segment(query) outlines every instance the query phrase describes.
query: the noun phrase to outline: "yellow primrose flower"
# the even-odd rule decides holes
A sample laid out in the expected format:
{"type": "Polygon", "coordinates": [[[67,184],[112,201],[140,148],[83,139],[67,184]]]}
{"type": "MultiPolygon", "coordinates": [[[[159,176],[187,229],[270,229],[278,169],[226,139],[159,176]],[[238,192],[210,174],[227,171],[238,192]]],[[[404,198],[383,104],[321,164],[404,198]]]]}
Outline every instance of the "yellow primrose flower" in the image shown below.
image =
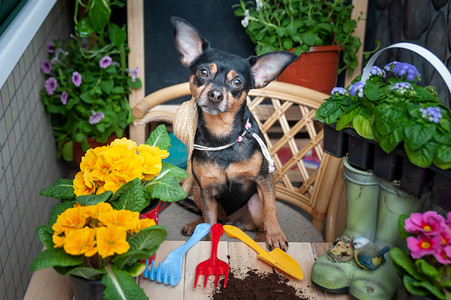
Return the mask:
{"type": "Polygon", "coordinates": [[[155,220],[146,218],[142,219],[140,219],[135,229],[135,234],[143,229],[156,225],[155,220]]]}
{"type": "Polygon", "coordinates": [[[136,178],[142,179],[143,177],[142,171],[143,169],[142,165],[140,160],[139,160],[137,156],[135,159],[127,161],[123,160],[119,161],[114,165],[114,169],[113,173],[118,176],[120,177],[126,182],[133,180],[136,178]]]}
{"type": "Polygon", "coordinates": [[[113,226],[111,227],[101,227],[97,229],[97,247],[99,255],[103,258],[114,255],[115,253],[120,254],[126,253],[129,249],[130,246],[126,240],[126,231],[121,227],[113,226]]]}
{"type": "Polygon", "coordinates": [[[109,174],[111,171],[109,164],[105,161],[105,157],[103,155],[99,155],[91,171],[90,172],[90,178],[95,181],[103,181],[105,180],[105,176],[109,174]]]}
{"type": "Polygon", "coordinates": [[[120,161],[129,161],[133,160],[136,155],[137,155],[135,151],[131,151],[129,150],[127,145],[125,144],[118,144],[114,147],[109,147],[106,151],[102,152],[102,154],[105,160],[105,164],[111,169],[114,170],[115,166],[116,163],[120,161]]]}
{"type": "Polygon", "coordinates": [[[111,226],[117,226],[121,227],[127,231],[134,230],[139,217],[139,213],[134,214],[134,212],[127,210],[114,210],[100,214],[99,215],[98,220],[104,225],[108,227],[111,226]]]}
{"type": "Polygon", "coordinates": [[[101,202],[94,206],[93,207],[93,213],[92,218],[99,219],[99,215],[101,215],[101,214],[113,211],[113,208],[110,203],[105,202],[101,202]]]}
{"type": "Polygon", "coordinates": [[[117,175],[119,174],[113,173],[112,173],[105,177],[105,183],[103,187],[106,191],[111,191],[114,193],[124,184],[127,182],[121,177],[117,175]]]}
{"type": "Polygon", "coordinates": [[[88,170],[86,171],[91,171],[97,159],[97,154],[95,150],[93,149],[88,149],[84,156],[83,155],[82,160],[80,164],[80,170],[83,171],[88,170]]]}
{"type": "Polygon", "coordinates": [[[168,157],[169,153],[165,150],[161,150],[157,147],[153,147],[148,145],[140,145],[138,148],[139,155],[143,160],[143,166],[144,180],[150,180],[160,173],[162,168],[162,164],[161,160],[168,157]]]}
{"type": "Polygon", "coordinates": [[[83,213],[83,210],[77,207],[78,208],[70,208],[63,212],[58,218],[56,222],[51,228],[58,234],[64,232],[67,237],[70,232],[81,228],[85,225],[86,219],[83,213]]]}
{"type": "Polygon", "coordinates": [[[116,146],[117,145],[126,145],[129,151],[130,150],[135,150],[137,146],[136,142],[133,141],[126,138],[122,138],[120,139],[116,139],[109,145],[112,147],[116,146]]]}
{"type": "Polygon", "coordinates": [[[63,247],[66,237],[65,235],[61,236],[57,233],[55,232],[52,237],[52,240],[55,245],[54,246],[55,248],[59,248],[63,247]]]}
{"type": "Polygon", "coordinates": [[[88,257],[90,257],[97,253],[97,249],[95,246],[95,237],[94,230],[88,227],[84,227],[84,228],[73,231],[68,235],[64,244],[64,249],[66,253],[73,255],[79,255],[83,254],[88,257]]]}
{"type": "Polygon", "coordinates": [[[89,173],[86,169],[85,171],[81,171],[77,173],[74,180],[73,179],[73,184],[74,192],[76,196],[87,195],[94,194],[96,188],[95,184],[89,177],[89,173]]]}

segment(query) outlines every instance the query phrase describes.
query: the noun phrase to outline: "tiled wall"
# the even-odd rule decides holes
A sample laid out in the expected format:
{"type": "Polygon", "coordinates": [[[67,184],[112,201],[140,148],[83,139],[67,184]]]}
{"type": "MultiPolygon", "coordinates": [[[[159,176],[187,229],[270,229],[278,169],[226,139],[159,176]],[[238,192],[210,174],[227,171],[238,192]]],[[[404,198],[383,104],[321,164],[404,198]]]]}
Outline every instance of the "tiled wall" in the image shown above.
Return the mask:
{"type": "Polygon", "coordinates": [[[30,267],[32,261],[42,249],[42,245],[36,237],[35,230],[38,226],[46,224],[51,208],[56,201],[39,195],[39,191],[43,188],[51,185],[57,177],[64,176],[65,168],[56,158],[56,147],[49,121],[40,99],[40,90],[43,86],[44,78],[40,70],[39,64],[42,59],[47,58],[47,43],[57,38],[67,38],[72,26],[71,6],[72,1],[60,0],[56,4],[36,34],[0,91],[0,249],[0,299],[22,299],[26,290],[32,274],[30,267]]]}

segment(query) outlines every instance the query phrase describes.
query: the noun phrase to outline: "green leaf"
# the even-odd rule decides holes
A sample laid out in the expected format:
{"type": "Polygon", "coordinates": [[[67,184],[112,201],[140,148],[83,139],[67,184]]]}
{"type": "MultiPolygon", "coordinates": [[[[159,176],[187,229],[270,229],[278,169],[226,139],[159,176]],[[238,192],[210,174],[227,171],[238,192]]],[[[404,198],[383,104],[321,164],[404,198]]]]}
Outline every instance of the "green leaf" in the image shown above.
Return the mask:
{"type": "Polygon", "coordinates": [[[384,93],[385,93],[384,89],[372,82],[368,80],[365,83],[364,93],[367,98],[372,101],[376,101],[381,99],[384,98],[384,93]]]}
{"type": "Polygon", "coordinates": [[[336,128],[336,130],[341,130],[347,126],[352,122],[354,118],[358,113],[360,109],[360,107],[356,107],[358,108],[355,108],[349,112],[343,115],[337,123],[336,128]]]}
{"type": "Polygon", "coordinates": [[[42,225],[43,226],[39,226],[36,230],[36,233],[38,238],[45,247],[51,249],[49,248],[53,248],[54,244],[52,238],[54,231],[50,228],[52,227],[48,226],[42,225]]]}
{"type": "Polygon", "coordinates": [[[142,80],[141,82],[140,78],[135,78],[135,81],[134,82],[129,78],[128,77],[127,82],[128,86],[133,89],[138,89],[142,87],[142,80]]]}
{"type": "Polygon", "coordinates": [[[411,233],[407,232],[405,229],[405,220],[411,216],[408,214],[403,214],[399,216],[398,221],[398,227],[400,234],[401,238],[404,240],[409,236],[411,236],[411,233]]]}
{"type": "Polygon", "coordinates": [[[81,264],[85,261],[83,256],[73,256],[68,254],[64,252],[63,248],[49,248],[38,254],[38,255],[31,265],[30,270],[35,271],[46,268],[57,266],[76,266],[81,264]]]}
{"type": "Polygon", "coordinates": [[[151,246],[149,249],[143,250],[130,250],[125,253],[120,255],[116,255],[112,262],[113,262],[116,267],[123,270],[127,269],[127,266],[132,266],[136,264],[136,263],[147,259],[153,255],[158,249],[160,245],[153,245],[155,246],[151,246]]]}
{"type": "Polygon", "coordinates": [[[93,104],[94,100],[91,95],[89,91],[87,92],[85,92],[80,95],[80,97],[85,103],[89,104],[93,104]]]}
{"type": "Polygon", "coordinates": [[[316,41],[318,36],[315,32],[311,31],[308,31],[300,33],[300,37],[303,42],[309,46],[314,46],[315,42],[316,41]]]}
{"type": "Polygon", "coordinates": [[[75,31],[79,34],[77,35],[83,38],[87,38],[89,37],[95,32],[91,25],[91,24],[90,20],[86,17],[84,17],[80,19],[80,20],[75,26],[75,31]]]}
{"type": "Polygon", "coordinates": [[[75,197],[73,185],[73,180],[67,179],[58,178],[53,184],[52,186],[45,188],[40,191],[40,196],[51,197],[57,199],[64,199],[62,200],[74,199],[75,197]]]}
{"type": "Polygon", "coordinates": [[[168,163],[162,162],[162,170],[159,175],[158,175],[150,181],[146,183],[144,190],[146,199],[151,199],[155,198],[159,199],[163,201],[167,201],[172,202],[180,200],[186,197],[186,194],[179,184],[180,179],[188,177],[188,175],[185,170],[179,168],[168,163]]]}
{"type": "Polygon", "coordinates": [[[137,212],[141,212],[149,203],[144,197],[144,191],[142,183],[139,178],[134,178],[128,186],[128,187],[125,191],[121,196],[118,201],[113,203],[113,207],[118,210],[123,209],[129,210],[137,212]]]}
{"type": "Polygon", "coordinates": [[[412,121],[408,123],[405,129],[405,139],[410,149],[414,151],[419,149],[421,147],[431,139],[435,131],[435,126],[431,124],[421,124],[414,122],[416,121],[412,121]]]}
{"type": "Polygon", "coordinates": [[[109,37],[111,42],[114,46],[118,47],[125,43],[127,35],[126,34],[125,30],[122,29],[117,25],[113,23],[110,23],[109,28],[109,37]]]}
{"type": "Polygon", "coordinates": [[[109,95],[111,93],[114,86],[114,80],[112,79],[107,80],[101,81],[100,86],[102,90],[103,90],[105,94],[109,95]]]}
{"type": "Polygon", "coordinates": [[[376,138],[381,148],[387,153],[389,153],[395,149],[399,143],[403,140],[404,136],[404,130],[402,126],[399,126],[394,129],[394,131],[382,137],[379,133],[376,138]]]}
{"type": "Polygon", "coordinates": [[[436,151],[435,155],[433,159],[433,163],[438,167],[446,170],[447,169],[451,168],[451,146],[443,144],[439,144],[436,149],[436,151]]]}
{"type": "Polygon", "coordinates": [[[423,288],[430,292],[433,295],[438,299],[445,299],[445,297],[443,293],[439,288],[435,286],[431,283],[426,281],[419,281],[415,282],[415,281],[411,284],[415,287],[419,288],[423,288]]]}
{"type": "Polygon", "coordinates": [[[150,135],[146,142],[146,144],[152,146],[157,147],[161,150],[168,150],[171,144],[171,141],[168,133],[167,132],[166,127],[163,125],[159,125],[150,135]]]}
{"type": "Polygon", "coordinates": [[[73,159],[73,142],[71,141],[64,143],[62,150],[63,159],[67,161],[72,161],[73,159]]]}
{"type": "Polygon", "coordinates": [[[165,228],[159,225],[155,225],[147,228],[142,229],[142,230],[135,234],[129,239],[130,249],[133,250],[143,250],[150,249],[156,245],[159,246],[165,239],[167,235],[167,232],[165,228]]]}
{"type": "Polygon", "coordinates": [[[90,10],[89,11],[89,16],[91,23],[92,26],[97,33],[102,33],[104,28],[108,23],[110,18],[111,12],[108,1],[106,0],[91,0],[92,2],[92,6],[90,10]]]}
{"type": "Polygon", "coordinates": [[[362,114],[357,114],[354,118],[352,122],[353,127],[359,135],[367,139],[373,140],[375,139],[375,135],[373,129],[370,118],[366,118],[361,115],[362,114]]]}
{"type": "Polygon", "coordinates": [[[427,296],[431,294],[427,291],[427,290],[422,287],[418,287],[414,284],[418,282],[417,280],[409,276],[404,276],[403,279],[403,283],[406,289],[410,294],[414,295],[423,296],[427,296]]]}
{"type": "Polygon", "coordinates": [[[104,193],[96,195],[84,195],[76,197],[76,201],[80,204],[84,206],[85,206],[95,205],[101,202],[107,202],[110,197],[113,193],[110,191],[109,191],[104,192],[104,193]]]}
{"type": "Polygon", "coordinates": [[[418,259],[415,261],[415,265],[426,277],[431,278],[435,281],[437,282],[440,281],[440,274],[438,270],[434,267],[428,263],[423,259],[418,259]]]}
{"type": "Polygon", "coordinates": [[[109,265],[105,268],[106,270],[106,275],[102,278],[102,282],[105,287],[104,296],[105,300],[121,300],[134,299],[132,300],[148,299],[141,287],[139,287],[135,280],[134,280],[132,276],[124,271],[116,269],[114,265],[109,265]]]}
{"type": "Polygon", "coordinates": [[[100,280],[105,273],[104,270],[101,270],[89,267],[77,267],[71,269],[67,271],[62,275],[72,275],[77,276],[88,279],[89,280],[100,280]]]}
{"type": "Polygon", "coordinates": [[[415,150],[411,149],[408,143],[404,143],[404,148],[409,159],[412,163],[420,167],[424,168],[428,167],[432,163],[435,151],[435,149],[437,145],[434,141],[427,141],[429,142],[425,143],[422,147],[417,150],[415,150]]]}
{"type": "Polygon", "coordinates": [[[422,280],[422,277],[420,273],[419,274],[416,267],[414,264],[413,260],[403,251],[399,248],[397,247],[393,247],[395,248],[390,249],[389,254],[395,264],[402,268],[405,272],[414,278],[418,280],[422,280]]]}
{"type": "Polygon", "coordinates": [[[374,109],[374,120],[377,131],[382,135],[386,135],[394,131],[398,126],[402,120],[403,110],[397,107],[394,107],[384,103],[384,104],[377,105],[374,109]]]}

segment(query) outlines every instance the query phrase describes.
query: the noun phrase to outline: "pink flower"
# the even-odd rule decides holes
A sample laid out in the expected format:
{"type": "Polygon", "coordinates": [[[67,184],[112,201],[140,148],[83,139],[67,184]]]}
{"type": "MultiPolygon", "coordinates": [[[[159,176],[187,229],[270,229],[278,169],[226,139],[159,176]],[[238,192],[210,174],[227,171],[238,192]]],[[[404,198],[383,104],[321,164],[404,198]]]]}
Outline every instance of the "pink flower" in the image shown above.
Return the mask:
{"type": "Polygon", "coordinates": [[[444,264],[451,264],[451,246],[446,246],[448,247],[441,248],[437,251],[433,253],[434,257],[436,258],[439,263],[444,264]]]}
{"type": "Polygon", "coordinates": [[[44,85],[47,93],[49,95],[53,95],[53,94],[57,87],[57,80],[53,77],[51,77],[46,80],[44,85]]]}
{"type": "Polygon", "coordinates": [[[99,123],[104,117],[104,114],[102,112],[98,112],[92,111],[92,114],[89,119],[89,124],[91,124],[91,125],[99,123]]]}
{"type": "Polygon", "coordinates": [[[72,81],[76,87],[79,87],[80,86],[82,82],[82,78],[81,73],[80,75],[77,71],[73,72],[72,77],[72,81]]]}
{"type": "Polygon", "coordinates": [[[67,103],[67,101],[68,95],[66,91],[63,91],[63,92],[60,98],[63,105],[66,105],[67,103]]]}
{"type": "Polygon", "coordinates": [[[441,238],[438,236],[430,237],[423,233],[419,233],[416,239],[412,236],[407,238],[407,243],[409,250],[410,248],[412,258],[416,259],[426,255],[433,254],[437,251],[440,247],[441,238]]]}
{"type": "Polygon", "coordinates": [[[445,228],[446,224],[444,218],[435,211],[428,211],[423,214],[419,213],[412,213],[409,218],[405,219],[405,230],[412,233],[416,233],[423,232],[427,234],[436,234],[442,232],[445,228]]]}
{"type": "Polygon", "coordinates": [[[110,66],[112,62],[112,58],[109,56],[104,56],[100,61],[99,63],[100,67],[105,69],[109,67],[110,66]]]}
{"type": "Polygon", "coordinates": [[[137,69],[128,69],[128,71],[130,74],[132,78],[131,81],[134,82],[135,82],[135,81],[139,74],[139,67],[135,68],[137,69]]]}
{"type": "Polygon", "coordinates": [[[437,235],[440,236],[441,240],[441,245],[443,246],[450,245],[451,247],[451,229],[449,228],[444,228],[446,229],[437,235]]]}
{"type": "Polygon", "coordinates": [[[49,42],[47,46],[47,49],[48,53],[54,53],[55,49],[55,44],[51,42],[49,42]]]}
{"type": "Polygon", "coordinates": [[[40,65],[42,72],[46,74],[50,74],[50,73],[52,69],[52,67],[49,61],[45,59],[41,61],[40,65]]]}

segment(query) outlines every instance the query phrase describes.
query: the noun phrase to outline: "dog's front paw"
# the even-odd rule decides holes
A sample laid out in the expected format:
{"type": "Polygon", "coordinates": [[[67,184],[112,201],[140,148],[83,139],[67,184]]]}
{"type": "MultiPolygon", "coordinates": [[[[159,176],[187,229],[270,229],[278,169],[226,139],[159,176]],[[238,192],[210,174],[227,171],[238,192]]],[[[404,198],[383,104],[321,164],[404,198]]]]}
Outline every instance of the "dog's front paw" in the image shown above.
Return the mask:
{"type": "Polygon", "coordinates": [[[181,230],[181,234],[187,236],[191,236],[193,233],[197,224],[198,223],[193,222],[193,223],[186,224],[181,230]]]}
{"type": "Polygon", "coordinates": [[[286,252],[288,249],[288,241],[285,235],[284,235],[282,231],[271,233],[266,232],[266,243],[269,250],[271,251],[275,248],[279,248],[282,250],[286,252]]]}

